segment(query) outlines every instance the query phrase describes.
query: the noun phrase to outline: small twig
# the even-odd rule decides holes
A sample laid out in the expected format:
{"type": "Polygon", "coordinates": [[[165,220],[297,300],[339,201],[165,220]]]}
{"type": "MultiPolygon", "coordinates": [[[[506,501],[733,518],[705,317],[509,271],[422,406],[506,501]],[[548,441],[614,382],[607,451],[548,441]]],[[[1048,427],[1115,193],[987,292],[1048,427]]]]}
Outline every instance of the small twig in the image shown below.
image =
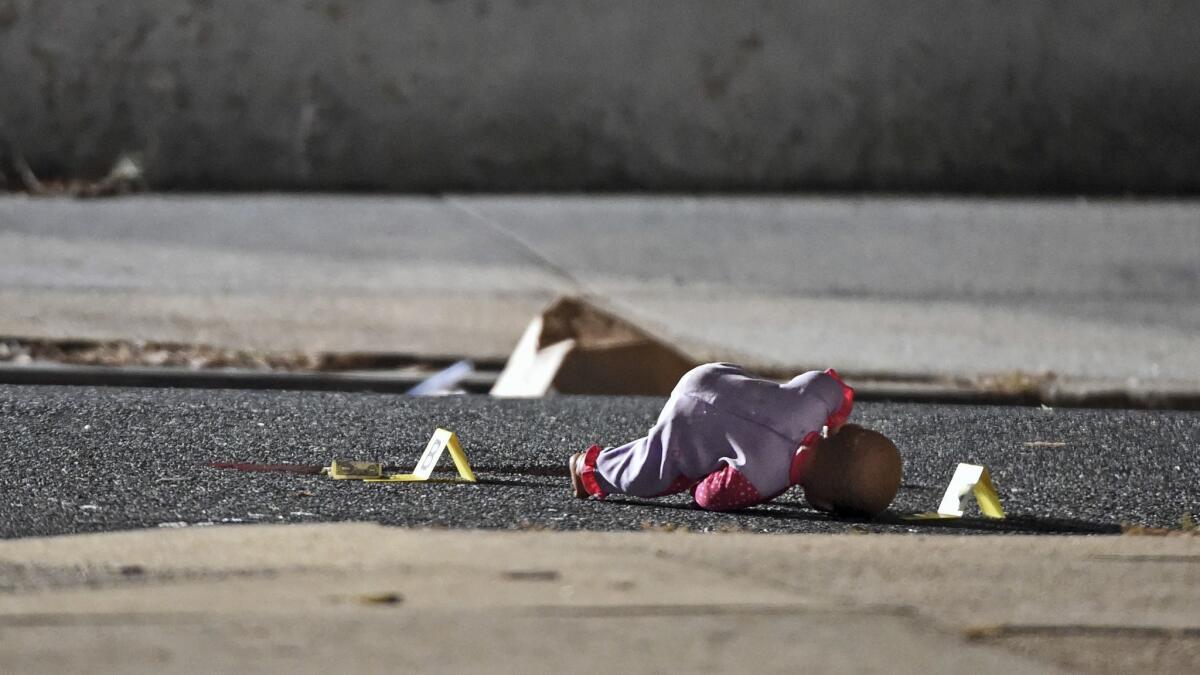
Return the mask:
{"type": "Polygon", "coordinates": [[[44,191],[44,187],[37,177],[28,163],[22,155],[14,152],[12,158],[13,167],[25,190],[32,194],[39,194],[44,191]]]}

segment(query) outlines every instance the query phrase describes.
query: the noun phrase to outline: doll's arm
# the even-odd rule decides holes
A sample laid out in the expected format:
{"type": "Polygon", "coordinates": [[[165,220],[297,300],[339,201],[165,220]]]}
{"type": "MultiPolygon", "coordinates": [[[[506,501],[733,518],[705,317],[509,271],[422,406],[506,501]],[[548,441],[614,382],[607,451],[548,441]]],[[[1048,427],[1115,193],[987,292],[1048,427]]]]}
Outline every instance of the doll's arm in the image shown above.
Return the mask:
{"type": "Polygon", "coordinates": [[[748,507],[765,501],[753,484],[739,471],[730,464],[721,469],[710,474],[693,487],[693,497],[698,507],[712,511],[730,511],[748,507]]]}
{"type": "Polygon", "coordinates": [[[786,455],[775,454],[759,457],[758,461],[767,464],[754,474],[761,477],[757,486],[742,472],[731,464],[726,464],[697,483],[693,490],[695,504],[704,510],[723,511],[735,510],[770,501],[794,485],[791,452],[786,455]]]}

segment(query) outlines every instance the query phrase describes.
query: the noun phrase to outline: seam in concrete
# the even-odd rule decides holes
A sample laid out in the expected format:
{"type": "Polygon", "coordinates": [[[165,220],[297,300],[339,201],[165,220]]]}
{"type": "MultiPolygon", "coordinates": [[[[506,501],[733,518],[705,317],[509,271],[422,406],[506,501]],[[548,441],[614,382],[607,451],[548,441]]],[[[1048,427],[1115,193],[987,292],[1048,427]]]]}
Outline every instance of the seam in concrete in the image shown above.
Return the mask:
{"type": "Polygon", "coordinates": [[[1200,627],[1182,627],[1102,624],[1095,625],[1085,624],[997,624],[972,626],[966,628],[962,631],[967,639],[976,640],[1034,635],[1039,636],[1068,637],[1083,636],[1131,636],[1145,638],[1200,638],[1200,627]]]}
{"type": "Polygon", "coordinates": [[[535,245],[511,229],[506,227],[496,219],[487,216],[475,208],[465,204],[461,200],[451,197],[444,197],[444,203],[470,217],[506,239],[522,250],[528,258],[535,262],[544,269],[570,284],[575,289],[589,295],[600,295],[596,293],[591,293],[586,285],[568,270],[540,252],[535,245]]]}
{"type": "Polygon", "coordinates": [[[910,605],[865,604],[849,607],[812,603],[796,603],[774,604],[759,603],[747,604],[698,604],[676,603],[667,604],[578,605],[574,606],[546,605],[523,608],[525,612],[540,615],[587,618],[612,618],[678,616],[765,616],[788,616],[810,614],[835,613],[843,615],[892,616],[904,618],[919,618],[919,613],[910,605]]]}

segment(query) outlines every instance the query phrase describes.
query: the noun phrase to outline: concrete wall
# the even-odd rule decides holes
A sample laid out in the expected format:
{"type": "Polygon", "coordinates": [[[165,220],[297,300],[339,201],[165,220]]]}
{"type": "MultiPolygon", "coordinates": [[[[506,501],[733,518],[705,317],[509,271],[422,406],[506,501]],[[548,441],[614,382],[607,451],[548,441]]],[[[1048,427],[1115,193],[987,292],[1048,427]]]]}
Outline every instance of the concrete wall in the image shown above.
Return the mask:
{"type": "Polygon", "coordinates": [[[365,188],[398,190],[505,189],[859,189],[965,191],[1197,192],[1200,187],[1200,3],[1124,0],[834,0],[808,3],[795,0],[190,0],[0,0],[0,131],[40,172],[74,176],[101,173],[120,151],[143,152],[153,185],[164,188],[365,188]]]}

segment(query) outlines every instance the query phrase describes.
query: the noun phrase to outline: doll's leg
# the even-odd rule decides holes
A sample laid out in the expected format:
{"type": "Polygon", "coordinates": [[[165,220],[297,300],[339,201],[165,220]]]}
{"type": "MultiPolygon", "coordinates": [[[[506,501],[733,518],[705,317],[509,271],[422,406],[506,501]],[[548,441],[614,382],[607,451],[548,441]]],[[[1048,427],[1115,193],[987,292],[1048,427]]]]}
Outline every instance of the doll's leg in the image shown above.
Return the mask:
{"type": "Polygon", "coordinates": [[[614,493],[645,497],[656,497],[686,490],[694,481],[680,474],[673,463],[667,461],[666,453],[658,434],[652,433],[646,437],[621,446],[605,449],[595,445],[582,456],[579,474],[582,484],[590,495],[600,497],[614,493]]]}
{"type": "MultiPolygon", "coordinates": [[[[588,453],[582,452],[570,456],[569,467],[573,491],[576,498],[582,499],[591,496],[602,497],[616,490],[606,490],[600,486],[595,476],[595,461],[585,468],[585,458],[588,453]]],[[[688,491],[695,485],[697,481],[684,475],[680,475],[662,491],[647,497],[660,497],[688,491]]],[[[599,446],[594,446],[600,452],[599,446]]]]}

